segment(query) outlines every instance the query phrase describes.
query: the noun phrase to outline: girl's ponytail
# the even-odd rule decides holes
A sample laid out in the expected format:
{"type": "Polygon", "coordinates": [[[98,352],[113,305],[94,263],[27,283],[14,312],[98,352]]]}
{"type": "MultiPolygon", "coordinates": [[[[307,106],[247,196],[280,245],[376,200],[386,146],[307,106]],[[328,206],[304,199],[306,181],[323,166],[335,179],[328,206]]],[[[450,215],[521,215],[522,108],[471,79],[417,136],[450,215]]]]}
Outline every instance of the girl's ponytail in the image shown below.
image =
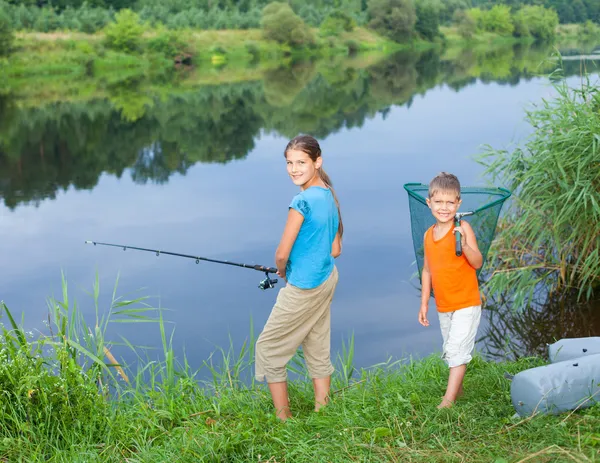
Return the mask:
{"type": "Polygon", "coordinates": [[[320,168],[318,171],[321,179],[325,184],[331,191],[336,204],[338,210],[339,222],[338,232],[341,240],[343,233],[343,224],[340,206],[337,196],[334,189],[330,178],[323,168],[320,168]]]}

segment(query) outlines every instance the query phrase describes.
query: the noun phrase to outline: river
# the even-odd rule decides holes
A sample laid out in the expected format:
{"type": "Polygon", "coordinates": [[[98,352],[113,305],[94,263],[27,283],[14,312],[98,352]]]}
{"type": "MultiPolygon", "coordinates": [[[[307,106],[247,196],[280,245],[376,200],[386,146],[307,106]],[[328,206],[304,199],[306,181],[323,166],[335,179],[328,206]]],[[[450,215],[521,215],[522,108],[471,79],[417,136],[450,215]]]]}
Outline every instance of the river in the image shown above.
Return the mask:
{"type": "MultiPolygon", "coordinates": [[[[358,58],[331,62],[302,62],[263,71],[248,69],[248,77],[230,78],[225,68],[206,86],[193,74],[163,85],[138,76],[100,83],[88,94],[74,90],[87,83],[73,82],[67,91],[53,92],[33,84],[14,87],[0,97],[0,297],[31,333],[48,333],[48,297],[62,298],[61,271],[65,275],[70,296],[93,326],[94,303],[90,293],[97,274],[101,287],[100,314],[110,305],[113,289],[118,278],[117,296],[127,300],[147,295],[146,305],[164,308],[168,332],[174,329],[173,348],[196,368],[219,347],[239,347],[250,335],[251,324],[258,335],[270,312],[278,290],[259,291],[257,284],[265,276],[256,271],[168,256],[84,244],[85,240],[125,244],[247,263],[273,265],[274,252],[282,232],[290,200],[297,190],[287,176],[282,152],[288,140],[299,133],[310,133],[321,141],[325,166],[340,198],[345,228],[343,255],[337,261],[340,279],[332,309],[332,341],[334,357],[341,352],[341,345],[354,335],[356,366],[365,367],[393,358],[419,357],[441,350],[441,337],[432,302],[429,329],[417,324],[419,301],[407,198],[402,186],[408,182],[426,183],[441,170],[456,173],[464,185],[489,185],[475,157],[485,144],[510,149],[532,131],[523,118],[534,103],[554,95],[548,74],[556,67],[552,47],[515,46],[452,52],[405,52],[383,59],[358,58]]],[[[106,336],[118,342],[125,338],[134,345],[161,348],[160,334],[156,323],[111,323],[106,336]]],[[[566,78],[575,86],[579,82],[580,62],[572,57],[564,62],[566,78]]],[[[134,357],[121,347],[120,354],[130,362],[134,357]]],[[[589,67],[597,56],[586,50],[589,67]]],[[[490,328],[484,319],[480,335],[490,328]]],[[[590,326],[589,318],[583,317],[582,326],[590,326]]]]}

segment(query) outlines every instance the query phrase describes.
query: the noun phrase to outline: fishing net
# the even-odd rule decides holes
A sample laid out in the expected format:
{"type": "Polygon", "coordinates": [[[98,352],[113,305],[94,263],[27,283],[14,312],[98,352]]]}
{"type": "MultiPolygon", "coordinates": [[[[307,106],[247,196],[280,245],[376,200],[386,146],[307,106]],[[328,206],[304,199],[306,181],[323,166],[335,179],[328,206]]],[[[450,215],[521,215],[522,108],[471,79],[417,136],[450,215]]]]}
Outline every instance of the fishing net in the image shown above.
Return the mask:
{"type": "MultiPolygon", "coordinates": [[[[458,212],[473,212],[473,215],[463,217],[473,228],[484,263],[495,234],[498,218],[505,200],[509,198],[511,194],[508,190],[501,188],[471,187],[461,187],[461,194],[462,203],[458,212]]],[[[409,204],[413,244],[420,278],[423,266],[424,256],[424,235],[427,229],[435,224],[435,220],[426,202],[428,194],[428,185],[413,183],[408,183],[403,185],[409,196],[409,204]]],[[[477,270],[477,276],[483,267],[477,270]]]]}

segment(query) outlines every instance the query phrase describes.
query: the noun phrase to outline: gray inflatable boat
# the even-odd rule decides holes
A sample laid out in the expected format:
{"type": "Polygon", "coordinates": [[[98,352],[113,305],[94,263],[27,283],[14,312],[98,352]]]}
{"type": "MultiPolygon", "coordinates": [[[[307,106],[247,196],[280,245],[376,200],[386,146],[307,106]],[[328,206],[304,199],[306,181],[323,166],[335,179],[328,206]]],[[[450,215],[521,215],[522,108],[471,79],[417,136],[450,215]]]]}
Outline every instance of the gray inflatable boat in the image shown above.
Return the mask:
{"type": "Polygon", "coordinates": [[[554,363],[581,357],[589,355],[600,354],[600,337],[588,337],[584,338],[569,338],[563,339],[552,344],[548,345],[548,356],[551,363],[554,363]]]}
{"type": "Polygon", "coordinates": [[[600,338],[581,338],[579,339],[564,339],[549,346],[549,352],[551,364],[522,371],[513,377],[511,385],[511,397],[513,405],[518,414],[522,416],[528,416],[535,413],[550,414],[557,414],[567,411],[582,408],[586,408],[600,402],[600,338]]]}

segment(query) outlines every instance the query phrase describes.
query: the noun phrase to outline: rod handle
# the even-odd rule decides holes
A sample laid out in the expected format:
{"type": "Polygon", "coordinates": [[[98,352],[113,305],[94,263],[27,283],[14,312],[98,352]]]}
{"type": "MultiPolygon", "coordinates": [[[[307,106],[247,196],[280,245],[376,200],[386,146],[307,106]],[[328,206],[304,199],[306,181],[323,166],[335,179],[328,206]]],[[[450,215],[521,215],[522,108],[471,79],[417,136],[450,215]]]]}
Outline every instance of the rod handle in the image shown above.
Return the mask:
{"type": "MultiPolygon", "coordinates": [[[[462,255],[462,244],[461,240],[462,240],[460,232],[456,231],[455,234],[455,253],[457,257],[463,256],[462,255]]],[[[455,227],[461,226],[460,225],[460,221],[459,219],[455,219],[455,227]]]]}
{"type": "Polygon", "coordinates": [[[255,270],[270,273],[277,273],[277,268],[270,267],[266,267],[261,265],[254,265],[253,267],[255,270]]]}

